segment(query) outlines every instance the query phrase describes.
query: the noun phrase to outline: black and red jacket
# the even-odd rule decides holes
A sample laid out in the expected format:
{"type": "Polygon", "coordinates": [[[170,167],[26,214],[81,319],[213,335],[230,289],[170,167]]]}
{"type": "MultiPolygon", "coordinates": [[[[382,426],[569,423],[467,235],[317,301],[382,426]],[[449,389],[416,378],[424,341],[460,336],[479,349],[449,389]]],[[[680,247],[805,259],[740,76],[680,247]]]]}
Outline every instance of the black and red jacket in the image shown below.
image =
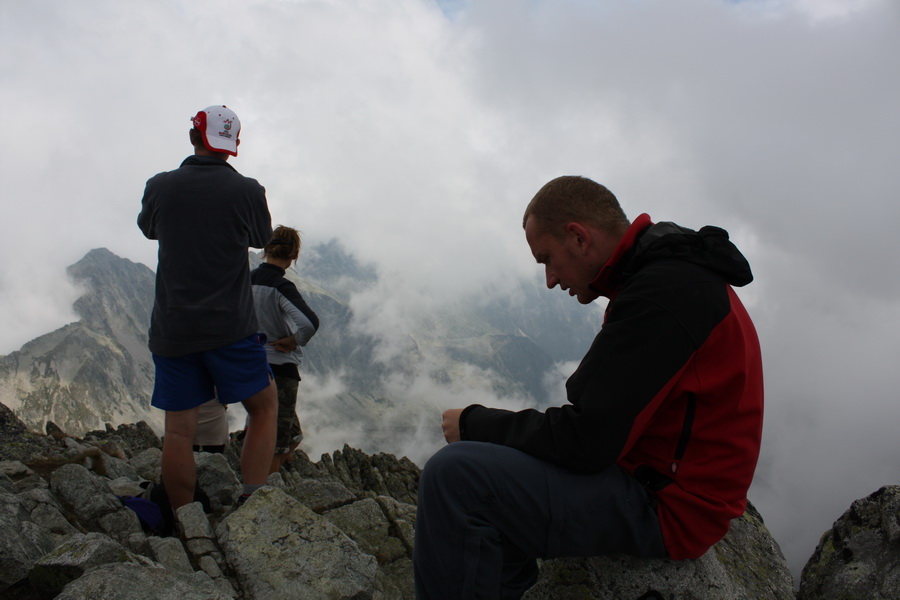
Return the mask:
{"type": "Polygon", "coordinates": [[[753,280],[749,265],[721,228],[705,227],[696,232],[670,223],[653,224],[645,213],[636,219],[591,287],[610,299],[601,331],[566,385],[568,404],[541,412],[533,409],[515,412],[472,405],[461,414],[460,427],[464,439],[504,444],[579,473],[598,473],[615,463],[648,485],[658,499],[658,515],[666,548],[671,559],[698,558],[727,533],[731,519],[743,515],[760,448],[763,413],[763,381],[760,348],[755,328],[731,286],[743,286],[753,280]]]}

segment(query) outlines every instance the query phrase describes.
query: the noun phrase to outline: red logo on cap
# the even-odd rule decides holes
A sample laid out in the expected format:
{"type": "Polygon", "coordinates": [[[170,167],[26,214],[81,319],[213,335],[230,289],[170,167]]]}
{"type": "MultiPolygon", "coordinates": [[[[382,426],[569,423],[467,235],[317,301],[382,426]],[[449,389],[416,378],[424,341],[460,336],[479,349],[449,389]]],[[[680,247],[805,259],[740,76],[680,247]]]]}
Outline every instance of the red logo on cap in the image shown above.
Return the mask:
{"type": "Polygon", "coordinates": [[[201,110],[198,114],[193,117],[192,122],[195,127],[205,132],[206,126],[206,113],[201,110]]]}

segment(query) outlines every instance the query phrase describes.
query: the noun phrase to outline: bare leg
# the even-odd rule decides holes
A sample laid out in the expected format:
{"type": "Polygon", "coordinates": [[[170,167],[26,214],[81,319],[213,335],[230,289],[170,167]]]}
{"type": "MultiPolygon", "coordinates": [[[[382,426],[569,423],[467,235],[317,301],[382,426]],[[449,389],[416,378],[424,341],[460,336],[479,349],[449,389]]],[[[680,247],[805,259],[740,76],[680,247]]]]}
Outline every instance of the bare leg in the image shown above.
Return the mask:
{"type": "Polygon", "coordinates": [[[196,432],[199,407],[182,411],[167,411],[165,417],[165,431],[161,462],[162,476],[170,503],[174,510],[186,504],[193,502],[196,477],[196,470],[192,447],[196,432]]]}
{"type": "Polygon", "coordinates": [[[270,467],[270,473],[278,472],[283,465],[291,461],[293,451],[299,446],[299,443],[292,444],[289,452],[284,454],[275,454],[270,467]]]}
{"type": "Polygon", "coordinates": [[[264,484],[268,475],[274,453],[276,436],[277,396],[274,380],[270,380],[269,386],[242,402],[248,414],[246,430],[241,457],[241,470],[244,484],[258,485],[264,484]]]}
{"type": "Polygon", "coordinates": [[[270,467],[270,473],[274,473],[279,471],[281,466],[284,462],[285,455],[275,454],[272,460],[270,467]]]}

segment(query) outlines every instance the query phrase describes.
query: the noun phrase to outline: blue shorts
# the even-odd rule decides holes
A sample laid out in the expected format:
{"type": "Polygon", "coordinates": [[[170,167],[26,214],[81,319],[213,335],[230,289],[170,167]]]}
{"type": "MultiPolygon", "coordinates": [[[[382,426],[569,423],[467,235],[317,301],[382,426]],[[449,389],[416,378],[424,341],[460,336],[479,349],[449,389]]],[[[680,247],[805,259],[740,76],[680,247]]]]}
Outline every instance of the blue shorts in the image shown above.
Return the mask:
{"type": "Polygon", "coordinates": [[[271,374],[265,347],[265,337],[255,334],[245,339],[225,347],[176,357],[165,357],[153,354],[156,371],[151,405],[166,411],[178,411],[191,409],[215,397],[225,404],[241,402],[269,386],[271,374]]]}

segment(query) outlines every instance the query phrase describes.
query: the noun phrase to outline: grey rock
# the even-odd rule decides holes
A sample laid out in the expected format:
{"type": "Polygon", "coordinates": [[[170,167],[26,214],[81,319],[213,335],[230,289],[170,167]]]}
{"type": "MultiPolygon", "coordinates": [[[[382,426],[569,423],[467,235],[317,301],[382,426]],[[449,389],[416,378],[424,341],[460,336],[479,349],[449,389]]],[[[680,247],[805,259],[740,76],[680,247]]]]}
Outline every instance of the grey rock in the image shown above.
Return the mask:
{"type": "Polygon", "coordinates": [[[323,465],[314,463],[302,449],[298,448],[292,455],[292,459],[288,464],[290,468],[286,470],[292,474],[296,474],[303,478],[320,478],[324,470],[323,465]]]}
{"type": "Polygon", "coordinates": [[[39,560],[48,550],[47,546],[52,544],[48,534],[46,540],[34,539],[34,532],[24,526],[27,522],[31,524],[31,517],[22,500],[15,495],[7,493],[0,493],[0,590],[16,582],[25,577],[35,561],[39,560]]]}
{"type": "Polygon", "coordinates": [[[122,546],[103,534],[95,533],[73,535],[69,540],[38,560],[30,571],[28,577],[34,589],[44,594],[57,594],[70,582],[80,577],[90,568],[109,563],[140,560],[122,546]]]}
{"type": "Polygon", "coordinates": [[[100,530],[106,533],[112,538],[127,544],[130,537],[134,534],[142,535],[142,530],[140,522],[135,512],[121,505],[121,502],[118,509],[103,515],[97,520],[97,525],[100,530]]]}
{"type": "Polygon", "coordinates": [[[158,448],[148,448],[133,457],[130,462],[140,477],[144,479],[155,483],[159,483],[161,474],[161,450],[158,448]]]}
{"type": "Polygon", "coordinates": [[[390,496],[378,496],[376,499],[390,523],[393,534],[403,543],[410,557],[412,555],[415,534],[416,512],[416,506],[401,502],[390,496]]]}
{"type": "Polygon", "coordinates": [[[397,459],[391,455],[377,454],[371,457],[359,450],[345,445],[342,450],[334,452],[332,457],[323,456],[321,462],[326,471],[346,485],[350,490],[371,495],[382,495],[391,496],[403,501],[415,504],[417,500],[418,474],[420,469],[407,459],[397,459]]]}
{"type": "Polygon", "coordinates": [[[193,573],[193,569],[184,547],[179,539],[171,537],[163,538],[153,536],[148,539],[153,555],[157,562],[169,569],[184,573],[193,573]]]}
{"type": "Polygon", "coordinates": [[[161,449],[162,444],[160,439],[146,421],[141,420],[133,424],[122,424],[114,429],[108,425],[104,431],[93,431],[86,434],[84,438],[101,442],[110,441],[122,448],[125,454],[124,458],[130,458],[150,448],[161,449]]]}
{"type": "Polygon", "coordinates": [[[867,600],[900,600],[900,485],[884,486],[865,498],[854,501],[851,506],[822,537],[813,555],[803,570],[798,600],[837,600],[863,598],[867,600]]]}
{"type": "Polygon", "coordinates": [[[741,517],[732,521],[729,533],[711,550],[740,590],[744,590],[749,598],[761,599],[771,599],[794,598],[794,582],[781,549],[765,525],[763,518],[752,503],[748,502],[745,514],[741,517]]]}
{"type": "Polygon", "coordinates": [[[235,596],[227,593],[203,572],[195,572],[190,575],[166,569],[158,565],[148,565],[128,563],[102,565],[91,570],[66,586],[56,600],[230,600],[234,600],[235,596]]]}
{"type": "Polygon", "coordinates": [[[314,511],[320,513],[355,501],[357,497],[340,482],[309,479],[304,479],[297,481],[288,481],[295,484],[287,488],[289,494],[314,511]]]}
{"type": "Polygon", "coordinates": [[[21,535],[33,543],[45,553],[51,551],[55,546],[55,538],[51,536],[43,524],[39,524],[32,521],[23,521],[20,526],[21,535]]]}
{"type": "Polygon", "coordinates": [[[191,555],[195,557],[200,557],[204,555],[209,555],[218,551],[218,549],[214,542],[210,539],[204,538],[197,538],[193,539],[186,539],[186,545],[188,550],[191,555]]]}
{"type": "Polygon", "coordinates": [[[152,557],[152,549],[149,543],[148,537],[142,532],[138,532],[123,536],[123,545],[135,554],[146,557],[152,557]]]}
{"type": "Polygon", "coordinates": [[[40,475],[33,473],[32,474],[16,481],[14,485],[16,490],[20,493],[27,492],[31,490],[45,490],[49,489],[49,483],[40,475]]]}
{"type": "Polygon", "coordinates": [[[224,576],[218,564],[212,556],[207,555],[201,557],[198,561],[199,567],[213,579],[220,578],[224,576]]]}
{"type": "Polygon", "coordinates": [[[212,539],[214,535],[202,506],[200,502],[193,502],[177,509],[176,514],[178,525],[183,537],[189,540],[199,538],[212,539]]]}
{"type": "Polygon", "coordinates": [[[240,494],[242,489],[241,482],[223,454],[200,453],[195,454],[198,485],[209,498],[213,512],[219,514],[232,505],[240,494]]]}
{"type": "Polygon", "coordinates": [[[90,432],[84,436],[83,442],[99,449],[107,456],[126,461],[129,455],[125,441],[119,436],[115,434],[115,430],[107,423],[107,432],[90,432]]]}
{"type": "Polygon", "coordinates": [[[32,474],[33,472],[29,467],[20,461],[16,460],[10,461],[0,461],[0,473],[13,481],[21,479],[32,474]]]}
{"type": "Polygon", "coordinates": [[[14,494],[18,491],[15,483],[10,477],[3,473],[0,473],[0,492],[4,492],[14,494]]]}
{"type": "MultiPolygon", "coordinates": [[[[4,404],[0,403],[0,439],[4,440],[4,444],[0,444],[0,461],[6,461],[10,460],[28,462],[37,457],[44,457],[53,453],[53,441],[45,436],[29,431],[23,422],[4,404]]],[[[0,377],[4,369],[0,363],[0,377]]]]}
{"type": "Polygon", "coordinates": [[[417,465],[405,457],[397,458],[393,455],[382,453],[378,453],[371,456],[372,466],[378,470],[384,484],[383,491],[380,495],[394,498],[409,505],[417,505],[418,491],[418,486],[420,471],[417,465]]]}
{"type": "Polygon", "coordinates": [[[413,600],[415,596],[414,581],[412,576],[413,566],[411,558],[404,558],[392,563],[380,566],[376,579],[373,600],[397,600],[406,599],[413,600]]]}
{"type": "Polygon", "coordinates": [[[374,555],[380,564],[385,564],[406,556],[406,550],[401,541],[390,535],[390,524],[379,503],[372,499],[368,498],[357,502],[325,512],[323,516],[333,523],[358,544],[360,550],[368,554],[374,555]]]}
{"type": "Polygon", "coordinates": [[[19,491],[17,495],[29,511],[34,511],[40,505],[44,504],[60,508],[60,504],[50,491],[48,485],[31,487],[19,491]]]}
{"type": "Polygon", "coordinates": [[[112,479],[124,478],[134,481],[138,481],[142,479],[137,470],[124,460],[113,456],[105,456],[104,461],[106,468],[106,476],[112,479]]]}
{"type": "Polygon", "coordinates": [[[666,599],[691,600],[790,600],[794,598],[793,583],[783,555],[754,508],[749,505],[746,514],[733,522],[728,535],[703,556],[695,560],[674,561],[641,559],[619,555],[606,557],[553,559],[542,562],[538,582],[522,596],[524,600],[573,600],[582,599],[611,600],[634,599],[654,590],[666,599]]]}
{"type": "Polygon", "coordinates": [[[141,485],[142,480],[130,479],[132,478],[122,476],[106,482],[110,490],[114,495],[127,497],[132,496],[141,496],[145,490],[141,485]]]}
{"type": "Polygon", "coordinates": [[[228,516],[220,525],[217,531],[220,546],[225,553],[227,560],[239,578],[247,600],[315,599],[354,598],[360,600],[372,597],[377,567],[375,558],[360,551],[357,545],[334,525],[279,489],[266,487],[255,492],[242,507],[228,516]]]}
{"type": "Polygon", "coordinates": [[[43,545],[52,548],[67,540],[72,535],[79,532],[78,528],[69,521],[59,503],[46,485],[42,486],[35,486],[24,490],[17,495],[22,504],[30,514],[30,520],[39,525],[45,539],[43,545]]]}
{"type": "Polygon", "coordinates": [[[67,520],[60,510],[51,504],[40,503],[31,512],[31,519],[36,523],[40,523],[49,538],[51,546],[55,547],[64,542],[74,534],[79,533],[78,529],[67,520]]]}
{"type": "Polygon", "coordinates": [[[83,466],[76,464],[66,464],[52,472],[50,483],[50,487],[54,494],[58,498],[80,518],[86,522],[92,522],[107,514],[114,512],[120,509],[122,505],[101,478],[95,475],[83,466]]]}

